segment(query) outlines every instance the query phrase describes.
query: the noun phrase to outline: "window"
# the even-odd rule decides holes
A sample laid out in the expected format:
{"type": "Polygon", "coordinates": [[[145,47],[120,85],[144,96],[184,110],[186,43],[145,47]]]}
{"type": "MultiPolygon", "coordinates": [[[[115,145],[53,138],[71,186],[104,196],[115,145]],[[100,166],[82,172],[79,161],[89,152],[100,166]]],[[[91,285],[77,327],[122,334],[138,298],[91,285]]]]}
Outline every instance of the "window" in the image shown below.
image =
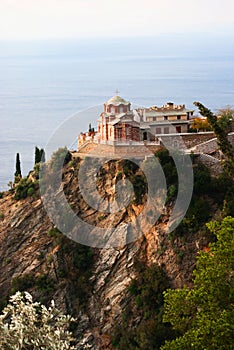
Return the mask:
{"type": "Polygon", "coordinates": [[[164,134],[169,134],[169,127],[165,127],[164,130],[164,134]]]}
{"type": "Polygon", "coordinates": [[[177,120],[180,120],[181,118],[181,116],[179,114],[177,117],[177,120]]]}
{"type": "Polygon", "coordinates": [[[161,128],[156,128],[156,134],[161,134],[161,128]]]}
{"type": "Polygon", "coordinates": [[[164,116],[164,120],[168,120],[168,116],[164,116]]]}

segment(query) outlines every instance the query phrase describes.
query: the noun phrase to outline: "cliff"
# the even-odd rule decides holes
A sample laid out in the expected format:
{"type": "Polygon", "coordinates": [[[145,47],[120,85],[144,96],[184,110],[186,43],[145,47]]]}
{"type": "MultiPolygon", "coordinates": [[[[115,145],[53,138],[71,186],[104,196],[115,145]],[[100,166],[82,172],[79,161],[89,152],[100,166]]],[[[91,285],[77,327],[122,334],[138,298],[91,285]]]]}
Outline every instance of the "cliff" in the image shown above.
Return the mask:
{"type": "MultiPolygon", "coordinates": [[[[5,192],[0,200],[0,283],[1,307],[3,307],[10,294],[17,290],[29,290],[34,297],[45,304],[54,299],[57,307],[66,313],[72,314],[77,318],[77,322],[74,326],[74,331],[77,341],[77,349],[89,348],[94,349],[112,349],[112,333],[114,328],[122,324],[124,315],[128,307],[132,305],[131,327],[138,325],[143,317],[138,311],[134,299],[128,288],[131,283],[138,275],[136,264],[140,261],[146,269],[154,264],[160,267],[167,277],[168,285],[173,288],[191,284],[191,277],[195,264],[197,252],[206,246],[210,237],[202,231],[202,224],[199,229],[188,230],[186,234],[168,234],[165,229],[173,208],[175,197],[168,201],[163,213],[151,229],[146,232],[135,241],[123,246],[112,248],[91,248],[80,245],[61,234],[56,228],[45,211],[37,186],[35,186],[33,195],[29,192],[26,198],[16,199],[14,191],[5,192]]],[[[107,228],[111,220],[113,227],[122,229],[122,224],[130,221],[140,213],[146,201],[147,193],[142,192],[138,201],[132,202],[117,215],[111,214],[100,215],[98,211],[91,208],[87,205],[82,197],[77,177],[77,171],[84,160],[74,158],[65,165],[63,171],[63,188],[67,198],[74,211],[91,223],[107,228]]],[[[99,193],[110,200],[115,196],[115,189],[117,178],[121,175],[125,179],[124,165],[117,161],[104,163],[97,185],[99,193]]],[[[213,198],[204,198],[210,205],[212,215],[218,212],[218,207],[213,198]]],[[[32,181],[37,182],[32,176],[32,181]]]]}

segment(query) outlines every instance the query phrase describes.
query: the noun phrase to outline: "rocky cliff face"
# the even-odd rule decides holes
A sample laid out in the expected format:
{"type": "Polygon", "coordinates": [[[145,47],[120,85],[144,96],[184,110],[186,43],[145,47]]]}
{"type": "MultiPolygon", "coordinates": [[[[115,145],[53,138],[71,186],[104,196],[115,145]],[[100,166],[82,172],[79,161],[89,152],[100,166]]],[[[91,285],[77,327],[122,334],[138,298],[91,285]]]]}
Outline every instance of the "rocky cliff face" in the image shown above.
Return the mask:
{"type": "MultiPolygon", "coordinates": [[[[157,223],[136,241],[116,248],[91,249],[85,250],[58,232],[48,217],[38,193],[21,200],[14,199],[14,193],[6,192],[0,200],[0,290],[2,307],[10,294],[19,289],[29,291],[40,301],[47,303],[50,299],[54,299],[58,308],[77,317],[78,325],[75,331],[77,339],[77,349],[112,349],[110,334],[114,326],[121,323],[123,313],[130,301],[131,297],[127,289],[128,285],[136,275],[134,261],[141,259],[146,266],[155,263],[163,268],[169,279],[172,287],[181,287],[185,284],[191,284],[191,273],[194,267],[197,251],[203,248],[208,242],[199,234],[189,234],[182,238],[172,237],[166,233],[165,228],[173,206],[173,202],[169,203],[157,223]]],[[[80,193],[79,184],[77,180],[77,171],[83,161],[75,159],[64,167],[63,187],[69,202],[77,213],[91,223],[107,227],[110,221],[118,229],[124,222],[128,222],[142,211],[147,194],[141,192],[139,201],[132,202],[117,215],[112,214],[101,216],[97,210],[93,210],[85,202],[80,193]]],[[[118,161],[104,164],[97,186],[99,193],[110,200],[115,194],[116,180],[122,170],[122,166],[118,161]]]]}

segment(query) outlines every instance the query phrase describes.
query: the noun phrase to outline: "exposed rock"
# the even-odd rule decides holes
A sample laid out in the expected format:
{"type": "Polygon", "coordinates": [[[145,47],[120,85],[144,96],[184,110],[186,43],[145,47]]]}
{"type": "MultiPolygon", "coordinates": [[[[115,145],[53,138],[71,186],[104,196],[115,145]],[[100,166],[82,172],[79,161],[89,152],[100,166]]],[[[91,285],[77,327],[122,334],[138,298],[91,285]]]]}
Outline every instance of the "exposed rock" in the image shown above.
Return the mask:
{"type": "MultiPolygon", "coordinates": [[[[109,334],[113,327],[121,321],[122,314],[128,303],[130,297],[127,290],[130,281],[135,277],[134,260],[144,258],[147,265],[155,262],[164,267],[171,281],[172,286],[181,287],[185,284],[191,284],[191,273],[194,267],[196,252],[208,243],[198,235],[188,235],[185,242],[178,238],[172,243],[165,231],[166,223],[172,210],[172,206],[165,207],[163,215],[158,223],[136,241],[118,248],[100,249],[95,249],[95,261],[89,280],[92,287],[85,309],[80,308],[75,286],[69,249],[73,249],[73,244],[65,253],[61,253],[60,243],[47,233],[53,226],[44,209],[41,199],[31,197],[16,201],[13,194],[6,193],[0,201],[0,211],[3,215],[0,221],[0,264],[1,268],[0,281],[0,294],[2,299],[7,298],[14,278],[31,274],[35,277],[45,275],[55,284],[55,289],[48,291],[40,291],[33,286],[29,288],[36,296],[40,297],[45,293],[48,299],[53,298],[58,308],[65,312],[74,314],[78,321],[78,326],[75,332],[77,339],[77,349],[112,349],[109,334]],[[178,259],[177,249],[184,252],[182,258],[178,259]],[[65,276],[61,273],[67,271],[65,276]]],[[[141,204],[133,204],[116,214],[110,214],[100,218],[100,212],[89,207],[82,198],[76,176],[75,168],[67,166],[64,171],[63,187],[69,202],[73,207],[76,213],[92,224],[107,227],[111,224],[124,235],[124,225],[140,214],[144,205],[144,197],[141,204]]],[[[115,163],[107,163],[104,167],[104,175],[98,183],[98,190],[100,194],[110,199],[114,197],[117,174],[120,170],[119,162],[115,163]]],[[[59,192],[55,195],[59,196],[59,192]]]]}

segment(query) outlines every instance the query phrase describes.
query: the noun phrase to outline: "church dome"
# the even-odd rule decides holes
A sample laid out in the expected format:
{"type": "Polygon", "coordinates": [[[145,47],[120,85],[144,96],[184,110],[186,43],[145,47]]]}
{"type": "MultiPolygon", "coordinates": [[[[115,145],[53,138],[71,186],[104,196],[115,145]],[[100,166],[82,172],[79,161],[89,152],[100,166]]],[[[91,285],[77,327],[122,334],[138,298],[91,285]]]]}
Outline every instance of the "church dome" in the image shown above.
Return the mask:
{"type": "Polygon", "coordinates": [[[116,106],[123,105],[129,105],[130,103],[131,102],[127,101],[121,97],[117,95],[113,97],[106,102],[106,105],[112,105],[116,106]]]}

